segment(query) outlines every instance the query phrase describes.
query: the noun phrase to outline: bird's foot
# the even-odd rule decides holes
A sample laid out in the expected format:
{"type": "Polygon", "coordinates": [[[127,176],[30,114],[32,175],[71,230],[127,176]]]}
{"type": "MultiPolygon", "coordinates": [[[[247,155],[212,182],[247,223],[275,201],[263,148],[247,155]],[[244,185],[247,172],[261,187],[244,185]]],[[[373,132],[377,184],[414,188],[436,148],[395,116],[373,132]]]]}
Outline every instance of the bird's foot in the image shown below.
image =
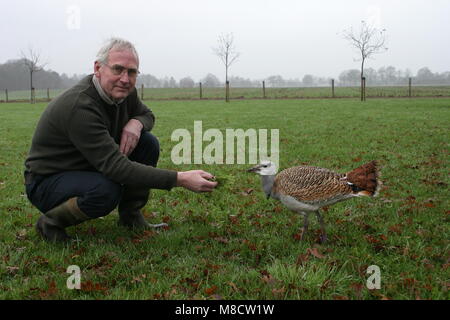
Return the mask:
{"type": "Polygon", "coordinates": [[[300,233],[300,241],[302,241],[306,238],[307,228],[303,228],[305,227],[301,228],[300,233]]]}

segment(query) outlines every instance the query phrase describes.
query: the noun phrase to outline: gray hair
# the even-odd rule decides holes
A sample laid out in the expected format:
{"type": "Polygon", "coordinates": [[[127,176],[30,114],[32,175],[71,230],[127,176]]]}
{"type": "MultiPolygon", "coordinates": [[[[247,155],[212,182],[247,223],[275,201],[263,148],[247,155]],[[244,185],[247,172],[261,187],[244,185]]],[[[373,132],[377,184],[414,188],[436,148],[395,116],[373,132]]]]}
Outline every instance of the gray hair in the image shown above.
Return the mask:
{"type": "Polygon", "coordinates": [[[135,56],[137,60],[138,66],[139,64],[139,57],[137,52],[133,44],[130,42],[126,40],[119,38],[109,38],[105,43],[98,52],[95,60],[103,64],[107,64],[108,62],[109,57],[109,53],[111,50],[115,50],[119,51],[128,50],[132,52],[135,56]]]}

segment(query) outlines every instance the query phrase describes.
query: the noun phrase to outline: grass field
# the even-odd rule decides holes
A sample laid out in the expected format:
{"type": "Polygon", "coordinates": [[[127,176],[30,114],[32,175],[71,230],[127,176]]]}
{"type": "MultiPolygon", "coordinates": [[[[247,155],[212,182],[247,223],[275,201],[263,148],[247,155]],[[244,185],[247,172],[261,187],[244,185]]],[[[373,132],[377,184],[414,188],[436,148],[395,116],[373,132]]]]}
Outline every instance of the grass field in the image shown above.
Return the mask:
{"type": "MultiPolygon", "coordinates": [[[[266,98],[271,99],[310,98],[332,98],[332,92],[331,87],[313,87],[309,88],[266,88],[266,98]]],[[[195,100],[200,99],[200,91],[198,87],[195,88],[144,88],[144,99],[157,100],[195,100]]],[[[409,97],[409,90],[407,86],[379,86],[379,87],[366,87],[366,97],[370,98],[409,97]]],[[[412,86],[411,97],[450,97],[450,86],[412,86]]],[[[263,93],[262,88],[237,88],[231,87],[230,92],[231,99],[258,99],[263,97],[263,93]]],[[[356,98],[360,97],[360,87],[335,87],[335,97],[342,98],[356,98]]],[[[202,99],[224,99],[224,88],[202,88],[202,99]]],[[[30,90],[22,90],[20,91],[10,91],[8,94],[9,101],[24,100],[30,100],[30,90]]],[[[36,100],[43,102],[48,100],[47,90],[36,90],[36,100]]],[[[49,98],[53,98],[64,90],[49,90],[49,98]]],[[[0,102],[6,101],[6,94],[4,90],[0,90],[0,102]]],[[[141,95],[141,88],[138,93],[141,95]]]]}
{"type": "Polygon", "coordinates": [[[40,214],[24,196],[22,172],[34,128],[45,104],[0,104],[0,213],[0,299],[448,299],[450,282],[449,228],[450,212],[448,187],[449,183],[450,99],[376,99],[361,103],[355,99],[321,100],[259,100],[233,101],[227,104],[222,101],[155,101],[147,103],[158,117],[153,132],[159,137],[162,147],[160,167],[181,170],[200,168],[219,176],[234,177],[211,194],[196,194],[177,188],[169,192],[155,190],[145,209],[145,215],[150,222],[166,221],[170,226],[167,230],[134,232],[117,226],[117,212],[67,229],[69,233],[81,240],[68,245],[44,243],[35,233],[34,224],[40,214]],[[192,132],[195,120],[203,120],[203,128],[280,129],[280,168],[303,164],[321,166],[344,172],[373,159],[380,160],[384,185],[378,198],[361,198],[339,203],[328,208],[325,213],[329,242],[323,245],[318,242],[319,226],[315,219],[311,219],[310,232],[305,241],[297,240],[303,220],[275,201],[266,199],[260,189],[260,178],[244,171],[251,165],[173,165],[170,159],[171,148],[177,143],[170,140],[171,133],[178,128],[185,128],[192,132]],[[70,275],[65,271],[72,264],[81,268],[81,290],[68,290],[65,284],[70,275]],[[381,289],[368,290],[365,284],[370,275],[365,272],[370,265],[377,265],[381,272],[381,289]]]}

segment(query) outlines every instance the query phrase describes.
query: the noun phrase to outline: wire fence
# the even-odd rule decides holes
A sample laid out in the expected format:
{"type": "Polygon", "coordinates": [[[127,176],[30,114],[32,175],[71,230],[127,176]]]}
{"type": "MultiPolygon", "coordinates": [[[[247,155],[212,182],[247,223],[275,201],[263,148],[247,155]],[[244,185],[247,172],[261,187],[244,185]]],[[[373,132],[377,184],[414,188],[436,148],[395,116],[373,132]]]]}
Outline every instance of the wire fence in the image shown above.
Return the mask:
{"type": "MultiPolygon", "coordinates": [[[[332,85],[324,87],[267,87],[263,82],[259,88],[249,88],[235,87],[230,83],[228,91],[229,99],[233,100],[242,99],[297,99],[320,98],[361,98],[361,86],[346,87],[332,85]]],[[[195,88],[146,88],[143,86],[137,88],[139,96],[142,100],[213,100],[225,99],[227,92],[226,87],[203,87],[200,82],[195,88]]],[[[450,85],[418,85],[416,86],[412,84],[403,86],[367,86],[365,89],[365,98],[393,98],[408,97],[412,98],[423,97],[450,97],[450,85]]],[[[10,91],[6,89],[0,89],[0,102],[44,102],[50,101],[64,91],[64,89],[43,89],[35,90],[32,94],[31,90],[10,91]]]]}

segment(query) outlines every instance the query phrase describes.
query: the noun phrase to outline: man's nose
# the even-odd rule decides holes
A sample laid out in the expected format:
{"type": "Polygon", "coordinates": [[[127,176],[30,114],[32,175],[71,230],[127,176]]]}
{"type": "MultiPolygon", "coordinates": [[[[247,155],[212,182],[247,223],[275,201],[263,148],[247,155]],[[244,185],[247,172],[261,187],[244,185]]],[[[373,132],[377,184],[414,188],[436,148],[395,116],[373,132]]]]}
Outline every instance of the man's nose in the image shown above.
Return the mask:
{"type": "Polygon", "coordinates": [[[128,75],[128,71],[126,69],[121,75],[120,80],[122,82],[127,83],[131,80],[130,79],[128,75]]]}

